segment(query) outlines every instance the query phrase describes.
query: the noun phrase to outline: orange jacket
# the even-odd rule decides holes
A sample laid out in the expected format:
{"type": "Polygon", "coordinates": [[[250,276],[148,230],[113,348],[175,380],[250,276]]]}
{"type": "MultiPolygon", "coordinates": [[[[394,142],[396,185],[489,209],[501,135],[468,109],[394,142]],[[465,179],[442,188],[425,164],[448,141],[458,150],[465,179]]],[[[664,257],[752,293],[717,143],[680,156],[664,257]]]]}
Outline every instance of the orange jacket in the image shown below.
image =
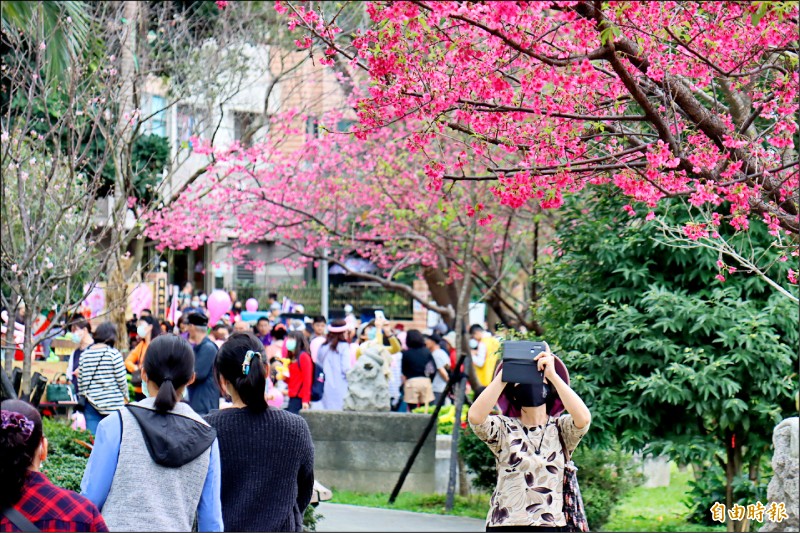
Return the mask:
{"type": "MultiPolygon", "coordinates": [[[[128,372],[131,373],[143,367],[144,357],[148,344],[145,340],[141,340],[137,346],[133,349],[125,360],[125,365],[128,372]]],[[[142,386],[135,386],[134,389],[136,393],[142,393],[142,386]]]]}

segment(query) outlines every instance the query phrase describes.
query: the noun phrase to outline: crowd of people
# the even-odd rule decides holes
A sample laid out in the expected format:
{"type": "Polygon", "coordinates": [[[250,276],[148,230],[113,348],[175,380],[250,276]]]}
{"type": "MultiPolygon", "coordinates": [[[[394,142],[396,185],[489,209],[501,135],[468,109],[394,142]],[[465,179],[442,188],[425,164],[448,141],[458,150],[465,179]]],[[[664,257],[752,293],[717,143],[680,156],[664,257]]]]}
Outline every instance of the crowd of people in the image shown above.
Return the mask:
{"type": "MultiPolygon", "coordinates": [[[[117,348],[117,330],[110,321],[94,327],[83,315],[73,315],[65,325],[77,347],[68,362],[69,377],[77,390],[87,430],[96,435],[79,494],[54,486],[40,470],[49,450],[39,410],[22,400],[3,400],[0,422],[1,531],[300,531],[314,488],[314,447],[308,425],[297,413],[307,409],[342,410],[348,396],[348,378],[361,360],[382,353],[392,411],[408,411],[440,400],[456,366],[456,333],[438,326],[425,332],[390,323],[381,313],[360,323],[348,308],[345,318],[329,321],[324,317],[286,317],[272,310],[248,322],[234,305],[227,317],[211,325],[201,297],[190,296],[177,326],[157,321],[147,309],[132,322],[132,348],[125,357],[117,348]],[[129,487],[144,480],[159,480],[136,494],[136,512],[132,512],[129,487]]],[[[469,328],[469,344],[480,387],[467,415],[473,432],[488,445],[496,459],[498,482],[487,517],[487,531],[508,529],[557,531],[589,529],[566,480],[576,471],[570,457],[590,425],[591,413],[569,385],[569,375],[562,361],[546,350],[534,357],[545,385],[506,383],[498,357],[501,341],[476,323],[469,328]],[[535,478],[537,485],[534,496],[528,491],[535,478]]]]}

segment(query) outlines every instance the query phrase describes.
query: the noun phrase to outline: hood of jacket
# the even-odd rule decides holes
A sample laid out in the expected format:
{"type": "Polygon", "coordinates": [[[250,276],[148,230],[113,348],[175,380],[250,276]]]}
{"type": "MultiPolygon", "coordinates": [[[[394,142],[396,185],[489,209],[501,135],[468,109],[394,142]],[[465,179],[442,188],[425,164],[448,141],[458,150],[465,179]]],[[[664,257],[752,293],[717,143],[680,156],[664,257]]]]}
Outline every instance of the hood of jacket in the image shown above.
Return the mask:
{"type": "Polygon", "coordinates": [[[148,452],[155,463],[165,467],[178,468],[196,459],[211,446],[216,438],[216,430],[209,425],[184,415],[173,412],[163,413],[141,405],[131,404],[125,406],[138,422],[142,432],[148,452]]]}

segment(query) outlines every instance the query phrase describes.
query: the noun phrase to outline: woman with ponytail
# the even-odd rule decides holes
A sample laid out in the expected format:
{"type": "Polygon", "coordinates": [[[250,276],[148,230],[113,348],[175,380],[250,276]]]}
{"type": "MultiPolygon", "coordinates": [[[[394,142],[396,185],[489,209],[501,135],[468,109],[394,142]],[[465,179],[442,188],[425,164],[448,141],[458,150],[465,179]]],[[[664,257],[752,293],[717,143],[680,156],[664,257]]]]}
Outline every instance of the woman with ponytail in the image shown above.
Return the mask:
{"type": "Polygon", "coordinates": [[[48,455],[48,442],[43,433],[42,420],[36,408],[20,400],[5,400],[0,405],[0,481],[0,531],[109,531],[96,506],[86,498],[71,491],[54,486],[40,470],[48,455]]]}
{"type": "Polygon", "coordinates": [[[172,334],[163,334],[152,340],[146,351],[142,371],[142,388],[145,398],[100,421],[94,445],[81,485],[82,493],[99,507],[111,531],[191,531],[196,517],[198,531],[223,531],[222,513],[220,503],[220,459],[216,431],[185,403],[180,400],[187,386],[194,381],[194,352],[187,340],[172,334]],[[135,508],[131,504],[131,488],[147,482],[147,489],[136,491],[135,508]]]}
{"type": "Polygon", "coordinates": [[[267,380],[264,346],[251,332],[241,332],[232,334],[218,351],[215,370],[220,389],[233,402],[231,407],[210,412],[205,418],[217,432],[222,467],[221,497],[223,519],[226,531],[303,531],[303,514],[311,499],[314,481],[314,449],[309,429],[304,419],[289,412],[268,407],[264,395],[267,380]]]}

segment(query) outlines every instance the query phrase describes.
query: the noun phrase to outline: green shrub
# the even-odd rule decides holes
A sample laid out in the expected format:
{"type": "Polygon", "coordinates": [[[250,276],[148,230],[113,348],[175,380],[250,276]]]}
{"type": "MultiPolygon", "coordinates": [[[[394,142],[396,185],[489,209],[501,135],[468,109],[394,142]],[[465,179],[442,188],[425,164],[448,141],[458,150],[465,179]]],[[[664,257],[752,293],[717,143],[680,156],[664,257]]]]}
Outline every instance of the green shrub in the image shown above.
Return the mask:
{"type": "Polygon", "coordinates": [[[495,487],[497,478],[495,457],[486,444],[477,437],[468,425],[460,435],[458,445],[459,453],[462,458],[468,470],[476,476],[472,483],[477,488],[491,493],[495,487]]]}
{"type": "Polygon", "coordinates": [[[584,446],[579,446],[575,452],[573,458],[578,469],[578,478],[586,512],[588,522],[592,530],[598,530],[608,521],[612,510],[633,487],[641,483],[642,477],[633,462],[632,456],[618,449],[604,450],[599,450],[584,446]]]}
{"type": "Polygon", "coordinates": [[[79,440],[89,443],[93,443],[93,437],[90,432],[73,430],[67,423],[49,418],[43,418],[43,432],[48,441],[48,457],[42,468],[43,473],[56,485],[63,488],[79,492],[81,480],[84,472],[90,451],[78,442],[79,440]]]}
{"type": "Polygon", "coordinates": [[[316,532],[316,527],[318,522],[324,519],[323,515],[317,512],[316,508],[310,504],[304,511],[303,524],[303,531],[316,532]]]}
{"type": "MultiPolygon", "coordinates": [[[[693,510],[689,517],[690,522],[712,526],[720,524],[712,520],[711,507],[717,502],[726,503],[726,474],[720,466],[708,463],[704,466],[696,478],[688,481],[690,488],[684,503],[693,510]]],[[[733,479],[733,502],[745,507],[750,504],[760,501],[766,504],[767,496],[767,483],[771,476],[771,470],[768,460],[763,460],[762,468],[766,467],[769,475],[761,476],[763,483],[751,481],[745,473],[733,479]]]]}
{"type": "MultiPolygon", "coordinates": [[[[612,510],[629,490],[641,482],[641,475],[637,471],[630,455],[616,449],[608,450],[596,450],[580,445],[575,452],[574,459],[579,469],[578,478],[589,524],[592,530],[598,530],[607,522],[612,510]]],[[[462,456],[469,471],[476,476],[473,485],[477,488],[490,492],[494,490],[496,483],[496,469],[494,456],[487,446],[468,428],[459,440],[459,452],[462,456]]]]}

